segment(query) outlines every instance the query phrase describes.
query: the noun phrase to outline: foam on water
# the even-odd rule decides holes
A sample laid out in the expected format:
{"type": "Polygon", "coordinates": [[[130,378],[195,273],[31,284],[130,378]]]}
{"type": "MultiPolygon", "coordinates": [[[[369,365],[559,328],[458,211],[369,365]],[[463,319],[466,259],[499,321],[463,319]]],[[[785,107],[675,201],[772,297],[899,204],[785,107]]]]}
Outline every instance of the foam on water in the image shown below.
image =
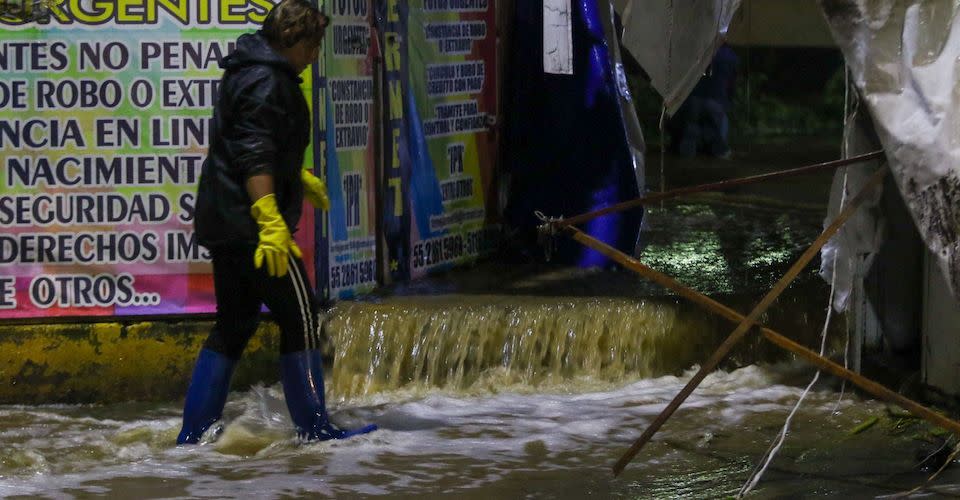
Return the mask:
{"type": "MultiPolygon", "coordinates": [[[[555,486],[526,484],[530,477],[555,477],[561,496],[616,490],[633,491],[631,482],[613,483],[606,469],[693,374],[687,371],[682,377],[666,376],[616,385],[587,379],[540,387],[538,393],[505,390],[467,395],[447,390],[390,392],[351,400],[334,409],[337,420],[347,426],[373,421],[382,427],[375,433],[345,441],[300,444],[294,436],[279,387],[257,387],[248,392],[231,394],[223,432],[213,444],[178,448],[173,445],[180,424],[178,407],[170,405],[147,407],[7,407],[0,409],[0,496],[20,494],[62,497],[103,494],[133,496],[162,493],[172,497],[237,496],[275,497],[287,494],[366,495],[483,491],[541,491],[555,486]],[[582,474],[586,471],[599,480],[587,480],[582,474]]],[[[649,471],[690,476],[683,481],[719,481],[719,493],[740,485],[735,478],[744,476],[793,404],[802,389],[780,384],[783,370],[752,366],[734,371],[712,373],[636,462],[648,479],[658,477],[649,471]],[[676,448],[672,443],[688,443],[691,447],[715,450],[733,445],[745,457],[718,464],[676,448]]],[[[814,393],[799,421],[828,422],[837,434],[882,411],[882,405],[845,399],[834,416],[835,393],[814,393]]],[[[690,486],[672,482],[661,490],[675,494],[690,486]]],[[[818,423],[815,435],[825,429],[818,423]]]]}

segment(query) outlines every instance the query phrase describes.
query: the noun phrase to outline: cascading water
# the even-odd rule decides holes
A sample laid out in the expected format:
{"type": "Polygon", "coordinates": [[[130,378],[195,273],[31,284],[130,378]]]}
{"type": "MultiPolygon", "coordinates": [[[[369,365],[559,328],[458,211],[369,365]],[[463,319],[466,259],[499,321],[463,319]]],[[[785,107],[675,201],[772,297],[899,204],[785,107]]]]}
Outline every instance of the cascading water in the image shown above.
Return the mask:
{"type": "Polygon", "coordinates": [[[335,309],[327,326],[337,348],[330,386],[333,397],[363,396],[401,389],[439,389],[476,394],[507,387],[533,390],[575,381],[616,382],[675,373],[701,359],[717,341],[712,326],[701,316],[682,316],[672,301],[635,301],[623,299],[543,298],[463,295],[381,303],[350,303],[335,309]]]}

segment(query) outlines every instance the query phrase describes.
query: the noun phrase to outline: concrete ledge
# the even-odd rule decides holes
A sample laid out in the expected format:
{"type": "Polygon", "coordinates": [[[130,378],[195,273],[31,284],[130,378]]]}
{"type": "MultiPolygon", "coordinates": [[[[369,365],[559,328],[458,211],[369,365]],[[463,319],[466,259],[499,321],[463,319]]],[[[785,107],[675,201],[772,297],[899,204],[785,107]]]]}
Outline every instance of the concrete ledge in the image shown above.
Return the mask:
{"type": "MultiPolygon", "coordinates": [[[[0,325],[0,404],[104,403],[123,401],[171,401],[183,399],[196,357],[212,325],[210,321],[159,322],[23,325],[0,325]]],[[[275,324],[264,322],[249,344],[234,377],[232,389],[243,389],[257,382],[273,383],[278,379],[279,334],[275,324]]]]}

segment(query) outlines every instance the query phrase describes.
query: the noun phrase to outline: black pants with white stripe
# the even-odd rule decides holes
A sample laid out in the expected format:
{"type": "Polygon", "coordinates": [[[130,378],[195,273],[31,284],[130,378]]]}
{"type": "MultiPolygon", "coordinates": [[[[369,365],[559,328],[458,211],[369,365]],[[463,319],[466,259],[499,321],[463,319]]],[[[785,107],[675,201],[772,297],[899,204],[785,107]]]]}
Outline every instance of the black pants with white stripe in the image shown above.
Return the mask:
{"type": "Polygon", "coordinates": [[[214,282],[217,307],[215,326],[203,346],[235,360],[239,359],[247,343],[258,327],[262,305],[266,304],[281,331],[281,354],[310,349],[328,350],[329,346],[322,328],[318,301],[310,286],[302,260],[291,255],[288,273],[281,277],[268,276],[266,265],[256,270],[253,259],[255,248],[231,248],[216,248],[212,252],[214,282]]]}

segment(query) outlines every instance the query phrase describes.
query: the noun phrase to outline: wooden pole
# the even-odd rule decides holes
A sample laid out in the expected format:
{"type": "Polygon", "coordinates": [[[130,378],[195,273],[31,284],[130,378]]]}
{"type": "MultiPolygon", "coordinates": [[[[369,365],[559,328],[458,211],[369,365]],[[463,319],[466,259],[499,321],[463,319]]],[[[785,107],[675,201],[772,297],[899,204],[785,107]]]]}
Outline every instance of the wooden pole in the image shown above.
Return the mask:
{"type": "MultiPolygon", "coordinates": [[[[871,178],[860,192],[803,254],[760,302],[746,318],[719,304],[716,310],[726,317],[740,317],[740,323],[737,327],[664,410],[660,414],[616,464],[613,469],[615,476],[619,474],[710,372],[712,372],[736,343],[742,339],[759,317],[778,297],[815,256],[826,242],[832,237],[880,182],[887,171],[882,167],[871,178]]],[[[655,276],[645,270],[653,271],[626,255],[568,225],[567,231],[578,241],[597,250],[632,270],[652,279],[655,276]]],[[[666,280],[655,280],[665,285],[669,284],[684,296],[700,304],[707,305],[699,298],[700,294],[663,275],[666,280]]],[[[802,347],[797,344],[790,347],[802,347]]],[[[811,351],[814,357],[819,356],[811,351]]]]}
{"type": "Polygon", "coordinates": [[[563,227],[577,225],[607,214],[618,212],[655,202],[701,192],[721,190],[736,186],[757,183],[774,179],[795,176],[825,170],[834,169],[856,163],[883,158],[883,151],[875,151],[863,155],[776,172],[681,188],[649,195],[617,204],[601,209],[553,222],[556,226],[563,227]]]}
{"type": "MultiPolygon", "coordinates": [[[[778,346],[792,352],[823,370],[835,376],[846,379],[866,392],[881,399],[898,405],[932,424],[949,430],[960,436],[960,422],[948,418],[916,402],[834,362],[803,346],[775,331],[762,326],[760,332],[767,339],[778,346]]],[[[611,247],[572,228],[578,234],[575,239],[616,260],[627,268],[650,280],[676,292],[681,296],[729,320],[739,323],[746,317],[722,304],[631,258],[624,255],[611,247]]]]}

